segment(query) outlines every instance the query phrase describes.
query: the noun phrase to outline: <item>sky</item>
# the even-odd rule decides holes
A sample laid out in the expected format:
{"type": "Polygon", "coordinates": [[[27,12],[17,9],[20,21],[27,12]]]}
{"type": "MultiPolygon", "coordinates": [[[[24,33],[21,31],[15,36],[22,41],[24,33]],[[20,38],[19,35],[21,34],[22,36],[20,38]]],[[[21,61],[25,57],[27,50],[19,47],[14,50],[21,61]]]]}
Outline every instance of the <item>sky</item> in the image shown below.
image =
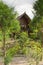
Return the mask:
{"type": "Polygon", "coordinates": [[[14,7],[15,7],[15,9],[18,13],[20,15],[24,13],[25,12],[26,12],[28,16],[32,19],[34,15],[33,15],[32,11],[34,11],[33,8],[33,3],[37,0],[3,0],[5,3],[14,7]]]}

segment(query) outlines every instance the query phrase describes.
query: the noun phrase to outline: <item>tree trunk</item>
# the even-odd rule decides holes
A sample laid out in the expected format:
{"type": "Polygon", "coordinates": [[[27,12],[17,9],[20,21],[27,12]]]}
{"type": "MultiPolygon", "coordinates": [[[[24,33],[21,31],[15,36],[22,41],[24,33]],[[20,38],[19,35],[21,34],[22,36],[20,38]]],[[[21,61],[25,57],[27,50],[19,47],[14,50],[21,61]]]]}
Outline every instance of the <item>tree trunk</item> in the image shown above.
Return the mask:
{"type": "Polygon", "coordinates": [[[4,61],[4,65],[6,65],[5,61],[6,55],[6,51],[5,40],[5,31],[3,31],[3,53],[4,61]]]}

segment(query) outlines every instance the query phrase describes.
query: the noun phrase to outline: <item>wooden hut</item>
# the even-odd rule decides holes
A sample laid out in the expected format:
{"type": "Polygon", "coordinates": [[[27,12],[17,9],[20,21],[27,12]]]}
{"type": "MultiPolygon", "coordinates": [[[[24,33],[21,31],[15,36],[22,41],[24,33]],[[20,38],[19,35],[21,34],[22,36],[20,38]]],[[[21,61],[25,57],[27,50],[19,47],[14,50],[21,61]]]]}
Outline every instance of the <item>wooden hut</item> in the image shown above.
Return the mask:
{"type": "Polygon", "coordinates": [[[30,31],[29,24],[31,20],[29,16],[25,13],[24,13],[18,17],[19,22],[20,20],[21,31],[27,31],[29,34],[30,31]]]}

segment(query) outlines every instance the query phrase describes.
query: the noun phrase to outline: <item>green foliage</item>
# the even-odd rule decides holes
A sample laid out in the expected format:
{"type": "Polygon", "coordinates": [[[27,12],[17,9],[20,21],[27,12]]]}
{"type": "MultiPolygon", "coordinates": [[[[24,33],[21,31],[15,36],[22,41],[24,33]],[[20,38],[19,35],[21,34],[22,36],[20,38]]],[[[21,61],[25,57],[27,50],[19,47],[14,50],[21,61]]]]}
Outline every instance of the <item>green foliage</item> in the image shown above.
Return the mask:
{"type": "Polygon", "coordinates": [[[32,57],[37,61],[37,60],[40,61],[41,59],[42,54],[40,53],[42,53],[42,49],[39,47],[35,46],[33,47],[34,51],[33,49],[33,53],[32,57]]]}
{"type": "Polygon", "coordinates": [[[35,15],[33,19],[30,23],[30,25],[29,25],[32,31],[32,33],[30,33],[30,38],[33,39],[29,41],[29,43],[30,49],[28,46],[29,52],[28,50],[28,55],[26,56],[30,56],[29,57],[34,59],[36,61],[36,65],[38,65],[38,63],[41,59],[42,61],[42,48],[41,44],[43,43],[43,2],[42,4],[43,0],[36,0],[35,4],[34,2],[34,7],[33,7],[35,11],[35,15]],[[40,39],[40,43],[39,41],[40,39]],[[41,43],[41,41],[42,41],[42,42],[41,43]]]}
{"type": "Polygon", "coordinates": [[[19,21],[17,21],[16,16],[16,12],[13,10],[15,9],[5,4],[4,2],[0,1],[0,31],[2,31],[2,35],[3,45],[4,53],[3,51],[4,61],[4,65],[6,64],[7,65],[10,61],[12,57],[17,51],[19,47],[18,44],[14,45],[16,46],[12,48],[7,51],[6,49],[5,51],[6,47],[5,44],[6,46],[6,41],[7,37],[6,39],[8,31],[10,34],[13,29],[14,33],[18,33],[20,30],[20,28],[19,21]],[[6,53],[7,53],[7,54],[6,55],[6,53]]]}
{"type": "MultiPolygon", "coordinates": [[[[30,27],[32,31],[32,33],[30,33],[30,36],[32,37],[29,37],[27,32],[20,32],[20,24],[18,20],[16,18],[16,13],[13,8],[12,8],[8,6],[4,3],[1,1],[0,2],[0,28],[3,33],[4,31],[5,38],[3,39],[7,39],[6,37],[8,37],[8,34],[14,32],[15,33],[17,38],[16,37],[16,42],[13,44],[15,44],[14,47],[11,48],[5,51],[6,52],[6,56],[4,61],[6,65],[8,65],[8,64],[17,53],[20,52],[29,57],[29,58],[33,58],[37,61],[39,61],[41,59],[42,53],[41,43],[37,41],[36,41],[32,39],[36,39],[38,36],[38,38],[41,37],[37,35],[39,34],[40,36],[39,30],[40,32],[43,26],[42,24],[43,22],[43,16],[42,18],[43,14],[43,11],[42,13],[43,9],[43,5],[42,7],[43,4],[42,3],[43,1],[39,0],[37,0],[35,4],[34,3],[34,8],[36,12],[36,15],[39,15],[37,16],[35,16],[31,22],[30,23],[30,27]],[[41,6],[40,7],[40,5],[41,5],[41,6]],[[40,12],[41,12],[41,13],[40,14],[40,12]],[[39,17],[40,16],[42,17],[39,17]],[[6,32],[5,33],[5,31],[6,31],[6,32]]],[[[3,35],[3,34],[0,33],[0,35],[3,35]]],[[[5,40],[4,40],[4,44],[5,44],[5,40]]],[[[0,36],[0,37],[1,37],[2,36],[0,36]]],[[[4,45],[4,47],[5,47],[5,46],[4,45]]]]}
{"type": "Polygon", "coordinates": [[[13,47],[6,51],[6,56],[5,61],[6,65],[8,65],[8,64],[17,53],[19,51],[20,47],[17,41],[14,46],[15,47],[13,47]]]}
{"type": "Polygon", "coordinates": [[[19,53],[25,54],[26,52],[26,46],[28,45],[29,39],[28,41],[28,36],[27,32],[22,32],[19,34],[18,41],[18,42],[20,46],[19,53]]]}
{"type": "Polygon", "coordinates": [[[32,36],[32,38],[34,34],[34,38],[35,39],[36,38],[40,38],[40,34],[39,33],[41,29],[43,27],[42,23],[43,25],[43,2],[42,4],[43,0],[36,0],[33,7],[35,11],[35,15],[31,23],[30,24],[30,28],[32,29],[33,33],[32,33],[33,35],[30,36],[32,36]],[[35,33],[35,31],[36,31],[36,32],[35,33]],[[39,37],[38,35],[39,34],[39,37]]]}
{"type": "Polygon", "coordinates": [[[42,52],[41,43],[39,42],[37,42],[33,40],[31,40],[30,42],[29,40],[29,44],[27,48],[27,50],[25,47],[26,51],[25,49],[26,55],[27,56],[30,58],[32,58],[36,61],[38,61],[42,60],[42,52]]]}
{"type": "Polygon", "coordinates": [[[1,30],[5,30],[9,27],[10,27],[12,21],[13,23],[14,17],[15,19],[15,14],[13,13],[14,11],[14,9],[6,5],[6,4],[1,1],[0,2],[0,28],[1,30]]]}
{"type": "Polygon", "coordinates": [[[14,20],[11,24],[11,29],[10,27],[11,32],[14,32],[16,34],[20,32],[20,24],[18,20],[16,18],[15,21],[14,20]]]}
{"type": "Polygon", "coordinates": [[[41,30],[43,27],[43,17],[41,18],[40,18],[36,16],[35,16],[31,22],[30,21],[30,25],[29,25],[32,31],[32,33],[30,33],[30,37],[34,39],[39,39],[40,37],[38,35],[40,31],[43,31],[41,30]]]}
{"type": "Polygon", "coordinates": [[[43,16],[43,0],[36,0],[35,4],[34,2],[34,7],[33,7],[36,12],[36,15],[39,16],[43,16]]]}
{"type": "Polygon", "coordinates": [[[19,39],[20,37],[20,42],[23,43],[25,43],[26,42],[28,38],[28,34],[26,32],[22,32],[21,34],[20,32],[20,36],[19,39]]]}

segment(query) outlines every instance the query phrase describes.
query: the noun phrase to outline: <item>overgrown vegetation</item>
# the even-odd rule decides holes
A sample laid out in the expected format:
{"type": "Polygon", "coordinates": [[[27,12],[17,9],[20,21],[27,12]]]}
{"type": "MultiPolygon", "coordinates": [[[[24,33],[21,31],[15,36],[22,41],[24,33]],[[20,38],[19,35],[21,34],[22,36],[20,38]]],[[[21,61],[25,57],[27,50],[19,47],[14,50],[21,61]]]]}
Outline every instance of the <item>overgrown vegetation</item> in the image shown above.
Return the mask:
{"type": "Polygon", "coordinates": [[[28,59],[30,62],[30,58],[34,59],[36,61],[36,65],[38,65],[39,61],[43,59],[42,58],[43,50],[42,52],[43,47],[42,49],[43,43],[43,0],[37,0],[34,5],[34,7],[33,7],[35,11],[35,15],[33,19],[30,23],[29,25],[31,29],[32,33],[31,32],[29,36],[27,32],[21,32],[20,24],[16,17],[17,15],[17,14],[14,10],[14,8],[12,8],[5,4],[4,2],[0,1],[0,47],[3,49],[1,51],[3,50],[2,54],[1,52],[0,54],[1,55],[3,55],[4,61],[4,65],[8,65],[8,64],[11,60],[16,54],[20,54],[25,55],[28,59]],[[14,40],[13,44],[11,45],[10,41],[9,43],[7,43],[6,42],[7,40],[11,41],[14,40]],[[8,48],[6,45],[8,44],[8,48]]]}

